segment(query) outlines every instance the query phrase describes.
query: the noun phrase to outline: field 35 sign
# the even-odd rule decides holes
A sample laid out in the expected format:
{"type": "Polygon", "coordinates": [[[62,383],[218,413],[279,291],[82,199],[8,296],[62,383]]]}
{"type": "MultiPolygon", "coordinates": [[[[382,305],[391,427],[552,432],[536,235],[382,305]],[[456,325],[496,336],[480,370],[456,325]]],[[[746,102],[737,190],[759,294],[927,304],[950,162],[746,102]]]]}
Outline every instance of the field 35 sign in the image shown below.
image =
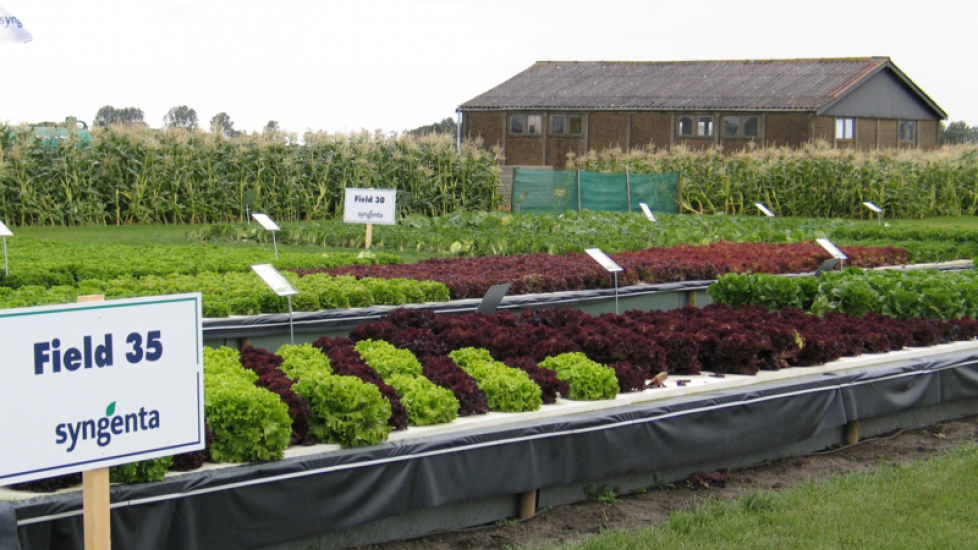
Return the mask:
{"type": "Polygon", "coordinates": [[[201,294],[189,294],[5,310],[0,315],[0,486],[4,485],[204,449],[201,294]]]}
{"type": "Polygon", "coordinates": [[[345,188],[344,222],[353,223],[392,225],[396,224],[396,189],[377,189],[345,188]]]}

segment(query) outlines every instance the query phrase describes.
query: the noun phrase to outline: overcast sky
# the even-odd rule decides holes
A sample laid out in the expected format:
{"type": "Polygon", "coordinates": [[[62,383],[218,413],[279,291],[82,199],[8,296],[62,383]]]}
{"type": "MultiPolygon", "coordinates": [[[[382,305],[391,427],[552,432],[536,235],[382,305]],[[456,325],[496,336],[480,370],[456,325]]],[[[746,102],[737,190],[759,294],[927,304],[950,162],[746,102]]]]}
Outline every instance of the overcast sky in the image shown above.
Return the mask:
{"type": "Polygon", "coordinates": [[[978,64],[973,33],[978,1],[890,2],[854,0],[791,1],[527,0],[156,0],[0,0],[0,4],[20,20],[35,39],[31,44],[0,44],[0,121],[15,123],[60,120],[70,114],[90,123],[100,106],[141,107],[150,126],[161,127],[164,114],[175,105],[194,107],[203,128],[217,112],[227,111],[238,130],[259,130],[271,119],[290,132],[372,130],[401,131],[454,116],[455,107],[541,60],[621,60],[644,61],[888,56],[954,119],[978,125],[978,64]]]}

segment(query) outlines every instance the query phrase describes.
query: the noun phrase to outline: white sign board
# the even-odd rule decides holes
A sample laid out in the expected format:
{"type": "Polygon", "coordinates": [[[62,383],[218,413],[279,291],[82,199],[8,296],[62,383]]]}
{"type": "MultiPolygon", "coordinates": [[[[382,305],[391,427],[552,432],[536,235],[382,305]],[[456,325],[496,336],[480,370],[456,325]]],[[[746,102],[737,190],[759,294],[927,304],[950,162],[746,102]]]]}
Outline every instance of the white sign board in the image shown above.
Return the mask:
{"type": "Polygon", "coordinates": [[[346,188],[344,203],[344,222],[351,223],[390,225],[396,225],[396,189],[376,189],[346,188]]]}
{"type": "Polygon", "coordinates": [[[280,227],[272,220],[265,214],[261,213],[252,213],[253,219],[259,223],[265,230],[270,231],[279,231],[280,227]]]}
{"type": "Polygon", "coordinates": [[[202,302],[200,293],[4,310],[0,312],[0,380],[0,486],[204,449],[202,302]]]}
{"type": "Polygon", "coordinates": [[[646,203],[639,203],[640,207],[647,218],[650,222],[655,222],[656,220],[654,215],[646,203]]]}
{"type": "Polygon", "coordinates": [[[819,238],[815,241],[820,245],[835,258],[843,260],[848,259],[846,255],[837,247],[827,239],[823,238],[819,238]]]}
{"type": "Polygon", "coordinates": [[[598,248],[589,248],[584,251],[609,272],[620,272],[625,270],[606,254],[598,248]]]}
{"type": "Polygon", "coordinates": [[[298,291],[291,285],[287,279],[279,273],[273,265],[269,264],[260,264],[250,266],[266,284],[272,290],[280,297],[292,296],[298,294],[298,291]]]}
{"type": "Polygon", "coordinates": [[[771,217],[775,217],[775,214],[764,205],[765,204],[759,203],[755,203],[755,206],[765,214],[766,216],[771,217]]]}
{"type": "Polygon", "coordinates": [[[865,206],[874,212],[879,213],[883,212],[883,210],[872,202],[867,201],[862,203],[865,206]]]}
{"type": "Polygon", "coordinates": [[[13,236],[13,234],[11,230],[2,222],[0,222],[0,237],[13,236]]]}

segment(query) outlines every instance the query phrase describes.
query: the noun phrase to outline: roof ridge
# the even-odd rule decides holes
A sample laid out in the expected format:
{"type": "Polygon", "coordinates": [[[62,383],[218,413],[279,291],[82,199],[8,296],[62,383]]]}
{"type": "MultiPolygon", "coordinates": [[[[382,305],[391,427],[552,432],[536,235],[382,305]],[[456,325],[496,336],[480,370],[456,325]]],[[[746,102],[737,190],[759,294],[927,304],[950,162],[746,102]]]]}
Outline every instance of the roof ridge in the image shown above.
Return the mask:
{"type": "Polygon", "coordinates": [[[659,64],[667,65],[672,64],[724,63],[781,63],[804,62],[890,62],[891,58],[887,56],[871,56],[869,57],[810,58],[757,59],[732,59],[710,60],[683,60],[649,61],[605,60],[579,61],[539,60],[533,65],[550,64],[644,64],[648,65],[659,64]]]}

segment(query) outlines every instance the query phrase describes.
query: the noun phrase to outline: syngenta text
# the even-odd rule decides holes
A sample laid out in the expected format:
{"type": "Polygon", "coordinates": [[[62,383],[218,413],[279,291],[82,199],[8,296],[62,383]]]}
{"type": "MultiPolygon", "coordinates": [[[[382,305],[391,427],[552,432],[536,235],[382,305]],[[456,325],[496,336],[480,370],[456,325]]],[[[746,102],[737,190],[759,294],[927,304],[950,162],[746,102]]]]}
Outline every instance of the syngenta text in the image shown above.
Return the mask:
{"type": "Polygon", "coordinates": [[[106,409],[106,417],[58,424],[55,429],[56,439],[55,443],[59,445],[68,445],[67,452],[71,452],[76,449],[79,441],[93,440],[98,446],[104,447],[110,444],[114,436],[120,436],[131,433],[156,429],[160,428],[160,413],[155,410],[147,411],[145,407],[140,407],[138,412],[115,414],[116,402],[112,402],[106,409]]]}

